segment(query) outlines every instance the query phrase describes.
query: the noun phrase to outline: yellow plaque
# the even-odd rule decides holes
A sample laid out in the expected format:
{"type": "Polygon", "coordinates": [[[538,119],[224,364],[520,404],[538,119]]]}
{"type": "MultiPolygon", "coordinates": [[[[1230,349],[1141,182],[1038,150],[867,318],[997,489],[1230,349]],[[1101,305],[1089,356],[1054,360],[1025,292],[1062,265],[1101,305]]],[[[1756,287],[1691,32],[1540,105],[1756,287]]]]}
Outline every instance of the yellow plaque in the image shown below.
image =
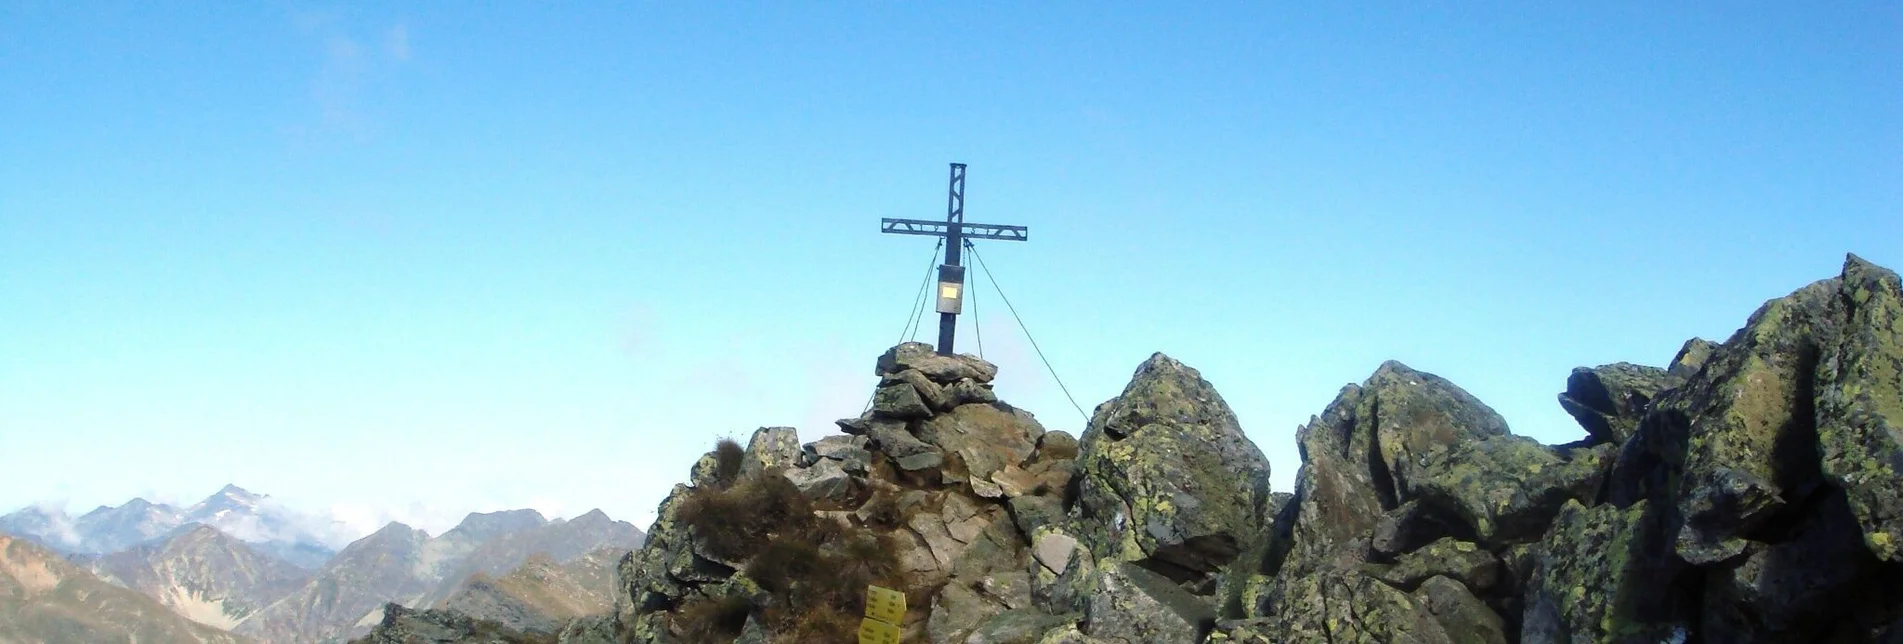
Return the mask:
{"type": "Polygon", "coordinates": [[[870,618],[862,619],[862,623],[858,631],[858,644],[901,644],[901,632],[898,626],[870,618]]]}
{"type": "Polygon", "coordinates": [[[941,285],[941,298],[950,299],[954,299],[958,298],[958,287],[954,285],[941,285]]]}
{"type": "Polygon", "coordinates": [[[902,624],[906,610],[906,596],[901,592],[877,586],[869,586],[867,591],[865,613],[866,617],[885,622],[892,625],[902,624]]]}

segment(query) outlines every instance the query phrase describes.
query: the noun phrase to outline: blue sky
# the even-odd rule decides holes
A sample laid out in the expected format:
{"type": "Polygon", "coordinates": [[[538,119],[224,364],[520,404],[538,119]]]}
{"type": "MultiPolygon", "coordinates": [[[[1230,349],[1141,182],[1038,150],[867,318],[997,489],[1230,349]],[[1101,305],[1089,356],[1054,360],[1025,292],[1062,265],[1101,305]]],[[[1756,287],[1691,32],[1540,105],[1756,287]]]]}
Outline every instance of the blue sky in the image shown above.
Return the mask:
{"type": "MultiPolygon", "coordinates": [[[[1500,410],[1519,433],[1558,443],[1583,435],[1553,400],[1571,367],[1622,361],[1664,364],[1687,337],[1725,338],[1762,302],[1837,272],[1846,252],[1903,268],[1903,10],[1886,3],[1533,6],[1523,3],[1343,7],[1324,3],[630,3],[498,4],[74,3],[0,2],[0,507],[63,501],[77,512],[137,495],[190,502],[231,482],[370,527],[392,517],[438,531],[466,512],[528,506],[567,517],[597,506],[645,527],[657,502],[716,437],[793,424],[810,441],[859,411],[874,384],[872,361],[899,336],[932,241],[877,233],[879,217],[942,218],[947,163],[969,163],[968,221],[1029,225],[1029,243],[984,242],[980,252],[1085,410],[1117,394],[1141,360],[1161,350],[1199,369],[1228,400],[1288,491],[1298,465],[1293,430],[1388,358],[1448,377],[1500,410]]],[[[987,357],[1003,366],[998,392],[1057,430],[1083,426],[987,285],[976,292],[987,357]]]]}

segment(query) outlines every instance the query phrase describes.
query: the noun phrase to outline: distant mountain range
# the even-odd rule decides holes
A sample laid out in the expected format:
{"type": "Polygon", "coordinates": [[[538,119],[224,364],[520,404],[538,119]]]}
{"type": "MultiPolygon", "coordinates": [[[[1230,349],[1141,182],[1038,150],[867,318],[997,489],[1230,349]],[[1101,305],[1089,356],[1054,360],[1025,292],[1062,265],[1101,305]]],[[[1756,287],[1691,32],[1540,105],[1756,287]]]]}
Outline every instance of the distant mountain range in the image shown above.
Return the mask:
{"type": "Polygon", "coordinates": [[[645,540],[640,530],[595,510],[569,520],[549,520],[533,509],[472,514],[438,537],[396,522],[333,553],[326,541],[333,526],[231,485],[199,503],[184,509],[137,499],[117,507],[101,507],[74,519],[57,510],[29,508],[0,517],[0,541],[62,570],[61,577],[85,588],[72,597],[41,595],[44,607],[19,607],[21,596],[7,585],[8,570],[0,568],[0,641],[93,641],[90,622],[43,618],[59,614],[88,615],[91,599],[116,597],[97,633],[103,642],[132,632],[140,642],[205,642],[256,641],[289,644],[340,642],[365,633],[382,619],[386,602],[417,609],[448,606],[528,630],[549,631],[571,618],[610,611],[614,563],[645,540]],[[114,594],[99,596],[96,587],[110,588],[114,594]],[[222,639],[198,639],[207,631],[222,639]]]}
{"type": "Polygon", "coordinates": [[[101,506],[75,519],[60,509],[30,507],[0,517],[0,531],[30,540],[57,552],[84,557],[115,553],[171,537],[196,525],[207,525],[251,545],[255,549],[302,568],[315,569],[335,554],[337,542],[349,539],[341,523],[289,509],[266,496],[254,494],[234,485],[228,485],[202,501],[184,509],[136,498],[118,507],[101,506]]]}
{"type": "Polygon", "coordinates": [[[201,644],[237,644],[246,640],[213,627],[187,619],[147,595],[108,583],[54,552],[29,541],[0,535],[0,642],[138,642],[144,644],[196,643],[201,644]]]}
{"type": "MultiPolygon", "coordinates": [[[[491,513],[470,513],[460,525],[437,538],[397,522],[343,549],[299,589],[238,626],[233,631],[268,642],[295,644],[339,641],[363,635],[383,619],[383,604],[393,602],[412,608],[430,608],[451,598],[465,581],[480,574],[486,577],[504,577],[538,554],[559,565],[605,548],[623,554],[641,545],[645,536],[631,524],[610,519],[597,509],[572,520],[549,521],[533,509],[491,513]]],[[[534,606],[553,606],[557,603],[541,602],[534,606]]],[[[593,600],[577,599],[592,606],[593,600]]]]}

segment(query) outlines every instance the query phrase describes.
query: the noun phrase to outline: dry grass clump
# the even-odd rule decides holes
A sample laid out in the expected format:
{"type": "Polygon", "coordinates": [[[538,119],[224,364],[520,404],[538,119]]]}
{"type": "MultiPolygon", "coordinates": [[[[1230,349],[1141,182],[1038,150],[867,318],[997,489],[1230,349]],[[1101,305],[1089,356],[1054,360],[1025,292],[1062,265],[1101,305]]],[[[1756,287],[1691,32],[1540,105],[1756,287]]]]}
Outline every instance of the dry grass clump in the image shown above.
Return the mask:
{"type": "Polygon", "coordinates": [[[762,548],[776,533],[799,529],[805,524],[814,522],[811,505],[798,489],[777,472],[768,472],[761,475],[744,477],[724,487],[696,490],[684,499],[679,511],[680,519],[691,527],[710,555],[728,561],[743,561],[762,548]]]}
{"type": "Polygon", "coordinates": [[[675,624],[682,639],[691,644],[707,643],[729,644],[741,634],[752,608],[751,604],[743,597],[701,597],[683,604],[675,614],[675,624]]]}
{"type": "Polygon", "coordinates": [[[715,462],[715,485],[723,488],[729,486],[739,478],[745,454],[744,449],[733,440],[729,438],[723,438],[717,442],[714,450],[715,462]]]}
{"type": "MultiPolygon", "coordinates": [[[[849,526],[814,515],[814,507],[777,469],[738,476],[726,485],[695,488],[683,501],[679,515],[709,555],[740,564],[740,570],[764,590],[764,597],[697,600],[683,605],[674,615],[675,630],[689,641],[732,641],[751,614],[768,632],[772,641],[817,642],[849,642],[855,637],[867,587],[874,584],[896,589],[907,589],[895,544],[887,532],[860,526],[849,526]]],[[[875,510],[881,529],[889,529],[903,519],[893,494],[875,495],[873,503],[884,499],[884,510],[875,510]]]]}

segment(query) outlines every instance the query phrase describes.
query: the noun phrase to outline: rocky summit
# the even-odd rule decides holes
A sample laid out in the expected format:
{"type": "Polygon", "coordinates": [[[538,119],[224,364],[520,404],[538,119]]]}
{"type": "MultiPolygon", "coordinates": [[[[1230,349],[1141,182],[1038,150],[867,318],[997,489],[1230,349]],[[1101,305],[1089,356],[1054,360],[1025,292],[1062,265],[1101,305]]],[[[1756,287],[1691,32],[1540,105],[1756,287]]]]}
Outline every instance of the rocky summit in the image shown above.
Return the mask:
{"type": "MultiPolygon", "coordinates": [[[[1268,464],[1214,387],[1190,366],[1158,353],[1141,362],[1123,393],[1097,407],[1081,437],[1045,430],[1033,415],[1000,401],[990,386],[997,367],[971,356],[940,356],[924,344],[901,344],[877,359],[879,384],[867,413],[837,422],[843,433],[803,444],[790,427],[760,428],[745,443],[719,442],[661,504],[646,545],[619,560],[613,614],[571,622],[552,637],[561,642],[854,642],[868,584],[904,592],[903,641],[975,644],[1270,642],[1566,643],[1581,642],[1903,642],[1903,344],[1903,286],[1895,273],[1850,256],[1841,274],[1766,303],[1723,343],[1694,339],[1661,367],[1616,362],[1557,375],[1558,404],[1582,426],[1580,441],[1551,446],[1513,434],[1505,418],[1452,382],[1398,361],[1382,364],[1295,431],[1301,455],[1295,490],[1271,491],[1268,464]]],[[[370,641],[517,641],[526,635],[437,611],[426,616],[391,610],[370,641]]]]}

